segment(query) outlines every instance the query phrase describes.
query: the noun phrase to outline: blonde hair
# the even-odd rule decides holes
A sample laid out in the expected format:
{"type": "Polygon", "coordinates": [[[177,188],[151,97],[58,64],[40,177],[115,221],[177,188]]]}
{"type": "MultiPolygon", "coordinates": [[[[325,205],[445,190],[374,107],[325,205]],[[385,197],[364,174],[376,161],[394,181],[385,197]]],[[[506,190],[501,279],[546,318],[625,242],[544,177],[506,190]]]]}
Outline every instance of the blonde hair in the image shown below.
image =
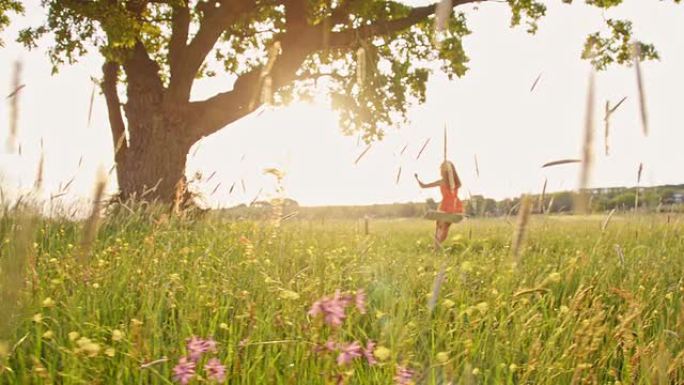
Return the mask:
{"type": "Polygon", "coordinates": [[[461,186],[461,183],[457,173],[456,172],[455,167],[452,162],[448,161],[444,161],[440,167],[440,171],[443,182],[445,179],[448,183],[449,187],[452,191],[461,186]]]}

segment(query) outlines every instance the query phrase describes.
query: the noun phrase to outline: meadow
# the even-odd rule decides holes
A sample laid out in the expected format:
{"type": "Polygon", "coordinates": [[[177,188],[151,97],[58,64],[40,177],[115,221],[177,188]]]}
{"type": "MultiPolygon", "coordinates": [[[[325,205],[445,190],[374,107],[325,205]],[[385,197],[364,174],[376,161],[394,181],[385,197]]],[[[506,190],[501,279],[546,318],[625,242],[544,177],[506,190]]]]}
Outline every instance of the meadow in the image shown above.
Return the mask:
{"type": "MultiPolygon", "coordinates": [[[[519,257],[509,251],[516,225],[514,219],[470,219],[453,227],[443,251],[432,251],[433,223],[416,220],[372,221],[366,236],[361,222],[289,220],[281,223],[225,220],[219,217],[182,220],[155,212],[114,213],[105,219],[86,255],[81,245],[82,224],[53,218],[34,221],[35,241],[26,245],[26,270],[15,316],[2,315],[11,330],[0,361],[0,384],[200,384],[222,382],[240,384],[684,384],[684,233],[684,217],[672,215],[616,215],[604,226],[605,216],[532,216],[519,257]]],[[[7,214],[0,219],[1,259],[19,258],[22,240],[20,218],[7,214]]]]}

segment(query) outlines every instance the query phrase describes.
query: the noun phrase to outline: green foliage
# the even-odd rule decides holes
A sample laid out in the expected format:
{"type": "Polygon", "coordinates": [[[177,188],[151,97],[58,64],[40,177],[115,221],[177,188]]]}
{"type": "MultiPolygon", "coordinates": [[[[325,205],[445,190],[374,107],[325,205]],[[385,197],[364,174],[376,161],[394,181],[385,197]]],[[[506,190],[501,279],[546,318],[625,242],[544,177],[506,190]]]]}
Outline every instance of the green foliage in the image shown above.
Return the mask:
{"type": "MultiPolygon", "coordinates": [[[[24,9],[22,3],[16,0],[0,0],[0,33],[9,25],[10,21],[10,14],[12,13],[19,14],[23,13],[24,9]]],[[[4,41],[0,38],[0,47],[4,46],[4,41]]]]}
{"type": "MultiPolygon", "coordinates": [[[[273,90],[276,104],[288,103],[296,98],[307,99],[326,91],[330,103],[339,110],[344,133],[361,132],[366,142],[382,137],[385,128],[405,121],[408,107],[425,100],[426,84],[431,72],[440,67],[450,78],[463,76],[467,71],[468,57],[462,42],[470,33],[464,13],[452,12],[445,31],[435,34],[434,16],[425,14],[402,28],[392,29],[384,26],[410,17],[416,9],[397,1],[386,0],[358,1],[307,0],[302,2],[305,22],[310,26],[322,26],[325,36],[338,32],[353,32],[357,38],[338,46],[326,47],[310,52],[300,69],[296,81],[273,90]],[[377,25],[376,32],[368,36],[357,32],[377,25]]],[[[192,40],[199,29],[211,21],[210,11],[217,7],[250,4],[246,9],[235,11],[237,16],[221,27],[220,37],[197,73],[198,77],[226,74],[239,76],[263,67],[269,57],[269,47],[288,33],[287,4],[277,0],[255,0],[251,2],[207,2],[179,0],[153,1],[98,0],[94,1],[66,0],[42,0],[47,17],[43,24],[22,30],[18,39],[28,47],[35,48],[41,37],[49,36],[52,43],[47,51],[56,71],[63,63],[72,63],[91,50],[97,50],[108,60],[123,61],[137,42],[141,42],[160,69],[162,80],[168,85],[170,71],[169,48],[172,38],[174,9],[188,9],[190,21],[188,41],[192,40]]],[[[611,32],[605,36],[597,32],[589,36],[583,57],[588,58],[601,70],[613,63],[629,63],[631,56],[632,27],[630,21],[609,19],[607,25],[611,32]]],[[[542,2],[533,0],[507,0],[511,13],[511,26],[525,25],[528,32],[536,32],[539,20],[545,15],[546,7],[542,2]]],[[[7,23],[6,10],[20,10],[20,3],[13,0],[1,0],[0,5],[0,26],[7,23]]],[[[658,55],[652,45],[640,43],[640,60],[657,59],[658,55]]],[[[624,0],[586,0],[587,4],[603,9],[619,5],[624,0]]]]}
{"type": "MultiPolygon", "coordinates": [[[[611,30],[611,36],[604,36],[597,32],[590,35],[587,39],[582,57],[586,59],[590,59],[593,65],[598,69],[606,69],[611,63],[625,64],[631,63],[635,55],[632,32],[632,22],[623,20],[608,19],[606,23],[611,30]]],[[[639,60],[654,60],[659,58],[658,54],[652,44],[645,44],[637,41],[638,46],[639,60]]]]}
{"type": "Polygon", "coordinates": [[[534,33],[537,31],[538,27],[537,21],[546,14],[546,6],[540,2],[533,0],[508,0],[512,13],[511,26],[518,26],[524,18],[529,33],[534,33]]]}

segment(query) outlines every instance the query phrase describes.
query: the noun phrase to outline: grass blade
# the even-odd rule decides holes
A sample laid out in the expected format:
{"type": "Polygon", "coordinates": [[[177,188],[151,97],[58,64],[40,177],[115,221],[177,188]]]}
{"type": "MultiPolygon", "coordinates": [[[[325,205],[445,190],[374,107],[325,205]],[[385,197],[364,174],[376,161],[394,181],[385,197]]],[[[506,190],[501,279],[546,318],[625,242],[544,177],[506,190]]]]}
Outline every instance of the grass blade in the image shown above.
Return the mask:
{"type": "Polygon", "coordinates": [[[579,185],[580,191],[577,204],[578,211],[585,213],[589,210],[586,191],[589,183],[590,175],[593,164],[593,159],[594,107],[595,100],[594,73],[592,69],[589,76],[585,121],[583,146],[579,185]]]}
{"type": "Polygon", "coordinates": [[[579,159],[564,159],[562,160],[551,161],[542,165],[541,168],[544,168],[556,166],[567,164],[578,163],[579,163],[583,162],[579,159]]]}
{"type": "Polygon", "coordinates": [[[637,83],[639,100],[640,112],[642,127],[644,135],[648,137],[649,131],[648,120],[648,116],[645,98],[645,95],[643,83],[643,79],[640,62],[641,50],[640,43],[633,43],[633,51],[635,68],[637,83]]]}
{"type": "Polygon", "coordinates": [[[371,147],[370,143],[363,152],[358,156],[354,162],[354,165],[357,165],[359,162],[366,154],[370,149],[371,147]]]}
{"type": "Polygon", "coordinates": [[[539,73],[539,74],[534,81],[530,89],[530,92],[533,92],[540,80],[542,76],[542,73],[539,73]]]}
{"type": "Polygon", "coordinates": [[[416,158],[417,161],[421,156],[424,151],[429,143],[431,139],[432,138],[427,138],[417,155],[416,158]]]}

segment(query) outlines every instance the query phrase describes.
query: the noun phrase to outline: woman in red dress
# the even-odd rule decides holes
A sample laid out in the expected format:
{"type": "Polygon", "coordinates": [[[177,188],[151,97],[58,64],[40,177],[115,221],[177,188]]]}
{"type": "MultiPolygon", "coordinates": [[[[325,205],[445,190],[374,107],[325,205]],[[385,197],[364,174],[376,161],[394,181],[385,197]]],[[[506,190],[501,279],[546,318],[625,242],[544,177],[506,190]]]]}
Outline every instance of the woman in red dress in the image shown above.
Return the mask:
{"type": "MultiPolygon", "coordinates": [[[[441,179],[430,183],[425,183],[421,182],[416,173],[415,176],[416,179],[421,188],[426,188],[439,187],[442,196],[442,200],[439,206],[438,210],[443,212],[463,214],[463,207],[462,203],[458,197],[458,191],[461,186],[461,181],[452,162],[446,161],[441,164],[440,169],[441,179]]],[[[436,221],[435,239],[436,245],[440,245],[447,237],[449,228],[451,224],[450,222],[436,221]]]]}

